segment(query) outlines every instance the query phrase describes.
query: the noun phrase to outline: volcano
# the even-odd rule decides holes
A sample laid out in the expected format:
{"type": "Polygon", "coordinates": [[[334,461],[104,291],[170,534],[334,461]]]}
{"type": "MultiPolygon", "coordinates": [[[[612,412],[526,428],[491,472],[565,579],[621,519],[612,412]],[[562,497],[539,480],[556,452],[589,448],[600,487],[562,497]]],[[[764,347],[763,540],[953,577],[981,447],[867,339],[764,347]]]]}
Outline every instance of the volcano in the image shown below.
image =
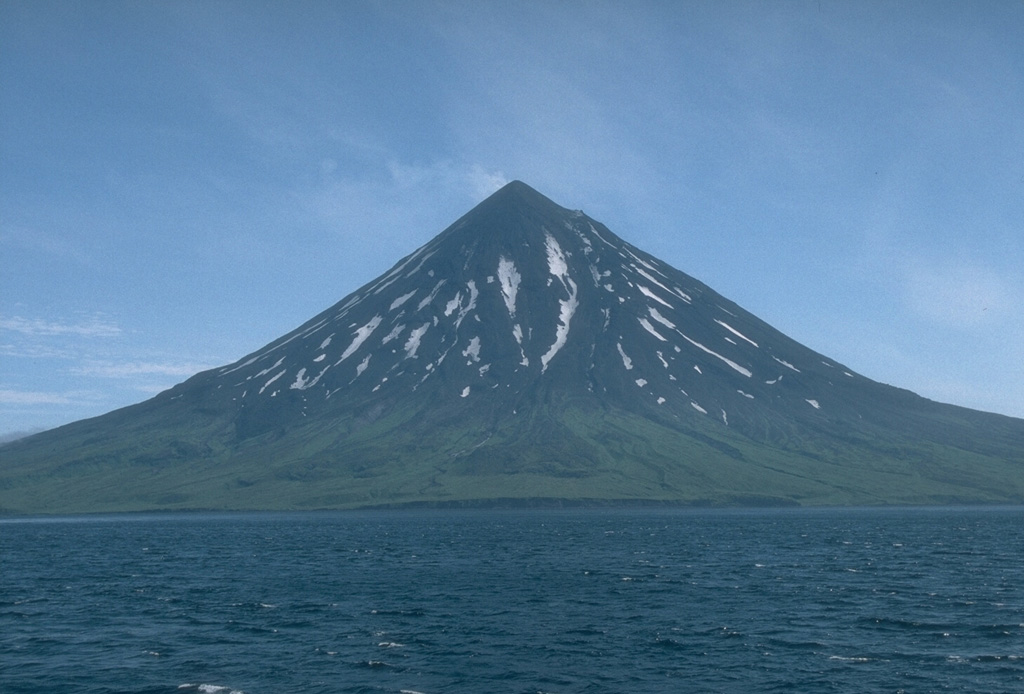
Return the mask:
{"type": "Polygon", "coordinates": [[[618,504],[793,505],[1016,503],[1024,502],[1024,420],[941,404],[872,380],[798,343],[698,281],[626,242],[582,212],[561,207],[523,183],[512,181],[384,274],[296,329],[233,364],[199,374],[145,402],[0,447],[0,512],[55,513],[176,509],[305,509],[409,506],[618,504]]]}

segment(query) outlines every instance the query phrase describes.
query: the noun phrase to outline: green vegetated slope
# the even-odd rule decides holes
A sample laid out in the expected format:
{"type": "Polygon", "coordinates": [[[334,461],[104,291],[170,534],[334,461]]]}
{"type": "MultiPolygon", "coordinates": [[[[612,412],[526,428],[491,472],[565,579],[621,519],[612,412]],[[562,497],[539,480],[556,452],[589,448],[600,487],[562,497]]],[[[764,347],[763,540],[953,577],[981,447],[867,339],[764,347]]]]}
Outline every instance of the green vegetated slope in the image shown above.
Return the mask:
{"type": "Polygon", "coordinates": [[[716,425],[681,427],[613,409],[569,402],[549,404],[494,425],[463,415],[445,417],[441,412],[395,412],[374,421],[313,422],[243,442],[234,441],[229,423],[183,409],[170,418],[163,409],[125,422],[121,412],[111,413],[104,429],[117,434],[96,435],[95,421],[66,427],[48,447],[37,447],[15,467],[4,466],[0,482],[0,499],[6,513],[64,513],[134,511],[161,509],[310,509],[416,505],[540,505],[636,503],[729,506],[993,503],[1020,503],[1024,498],[1019,451],[994,441],[982,452],[907,437],[881,439],[866,431],[848,433],[845,441],[814,432],[795,432],[770,446],[716,425]],[[53,453],[73,449],[71,457],[53,453]]]}

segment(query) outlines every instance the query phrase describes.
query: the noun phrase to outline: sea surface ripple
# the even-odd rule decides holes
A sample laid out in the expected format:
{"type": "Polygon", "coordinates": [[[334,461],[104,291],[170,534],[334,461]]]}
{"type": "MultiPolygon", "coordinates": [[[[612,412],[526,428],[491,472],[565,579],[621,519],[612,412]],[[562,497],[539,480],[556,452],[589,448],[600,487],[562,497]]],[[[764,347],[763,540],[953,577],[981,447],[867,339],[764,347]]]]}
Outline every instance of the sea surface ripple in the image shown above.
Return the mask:
{"type": "Polygon", "coordinates": [[[1024,508],[734,511],[604,510],[548,511],[440,511],[143,515],[0,520],[0,690],[6,694],[334,693],[603,692],[1024,692],[1024,508]]]}

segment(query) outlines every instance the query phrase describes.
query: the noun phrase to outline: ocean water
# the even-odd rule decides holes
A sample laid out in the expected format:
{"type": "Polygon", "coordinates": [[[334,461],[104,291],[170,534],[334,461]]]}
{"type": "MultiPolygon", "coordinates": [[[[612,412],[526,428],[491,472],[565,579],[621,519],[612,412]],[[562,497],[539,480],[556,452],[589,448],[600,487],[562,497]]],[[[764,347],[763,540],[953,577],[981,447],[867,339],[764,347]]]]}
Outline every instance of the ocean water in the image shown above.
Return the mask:
{"type": "Polygon", "coordinates": [[[3,520],[0,524],[0,693],[237,693],[256,694],[358,692],[486,693],[587,692],[1023,692],[1024,683],[1024,509],[944,509],[716,511],[430,511],[280,514],[199,514],[3,520]]]}

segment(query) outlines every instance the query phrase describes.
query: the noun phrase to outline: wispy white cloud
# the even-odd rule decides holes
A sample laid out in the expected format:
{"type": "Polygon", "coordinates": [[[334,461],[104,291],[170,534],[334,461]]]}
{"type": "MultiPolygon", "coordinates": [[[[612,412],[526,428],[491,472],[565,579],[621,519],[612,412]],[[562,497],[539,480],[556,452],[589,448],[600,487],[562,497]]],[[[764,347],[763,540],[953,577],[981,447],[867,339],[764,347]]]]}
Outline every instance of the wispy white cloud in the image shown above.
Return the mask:
{"type": "Polygon", "coordinates": [[[442,160],[425,165],[412,165],[393,160],[388,163],[388,170],[393,183],[401,188],[444,189],[469,197],[483,199],[510,181],[501,171],[490,170],[479,164],[463,164],[442,160]]]}
{"type": "Polygon", "coordinates": [[[0,389],[0,403],[6,404],[27,405],[68,405],[72,404],[76,401],[67,393],[28,391],[5,389],[0,389]]]}
{"type": "Polygon", "coordinates": [[[70,350],[58,348],[52,346],[39,344],[0,344],[0,356],[15,358],[44,359],[70,359],[76,357],[76,353],[70,350]]]}
{"type": "Polygon", "coordinates": [[[172,382],[168,383],[161,383],[143,384],[137,385],[134,389],[135,391],[146,394],[148,396],[152,396],[162,392],[174,386],[177,383],[172,382]]]}
{"type": "Polygon", "coordinates": [[[84,264],[92,263],[92,257],[75,241],[58,234],[52,233],[39,228],[33,228],[5,223],[0,223],[0,243],[9,248],[18,248],[84,264]]]}
{"type": "Polygon", "coordinates": [[[110,378],[133,378],[141,376],[159,376],[188,377],[206,369],[213,368],[213,364],[193,362],[127,362],[123,363],[107,362],[103,363],[95,362],[81,365],[70,369],[71,373],[82,376],[110,378]]]}
{"type": "Polygon", "coordinates": [[[39,318],[27,318],[18,316],[0,318],[0,330],[7,330],[31,336],[68,336],[91,337],[116,337],[122,334],[121,328],[115,323],[103,317],[94,317],[82,322],[73,323],[52,321],[39,318]]]}
{"type": "Polygon", "coordinates": [[[511,181],[500,171],[490,171],[479,165],[474,165],[468,173],[469,182],[476,196],[481,198],[485,198],[511,181]]]}
{"type": "Polygon", "coordinates": [[[319,227],[332,237],[332,242],[342,239],[351,255],[381,261],[379,266],[361,266],[357,269],[371,273],[382,271],[391,262],[412,251],[507,181],[504,172],[476,163],[439,159],[425,163],[411,163],[392,157],[360,175],[320,168],[322,175],[316,184],[296,188],[289,202],[297,217],[309,219],[309,227],[319,227]]]}

